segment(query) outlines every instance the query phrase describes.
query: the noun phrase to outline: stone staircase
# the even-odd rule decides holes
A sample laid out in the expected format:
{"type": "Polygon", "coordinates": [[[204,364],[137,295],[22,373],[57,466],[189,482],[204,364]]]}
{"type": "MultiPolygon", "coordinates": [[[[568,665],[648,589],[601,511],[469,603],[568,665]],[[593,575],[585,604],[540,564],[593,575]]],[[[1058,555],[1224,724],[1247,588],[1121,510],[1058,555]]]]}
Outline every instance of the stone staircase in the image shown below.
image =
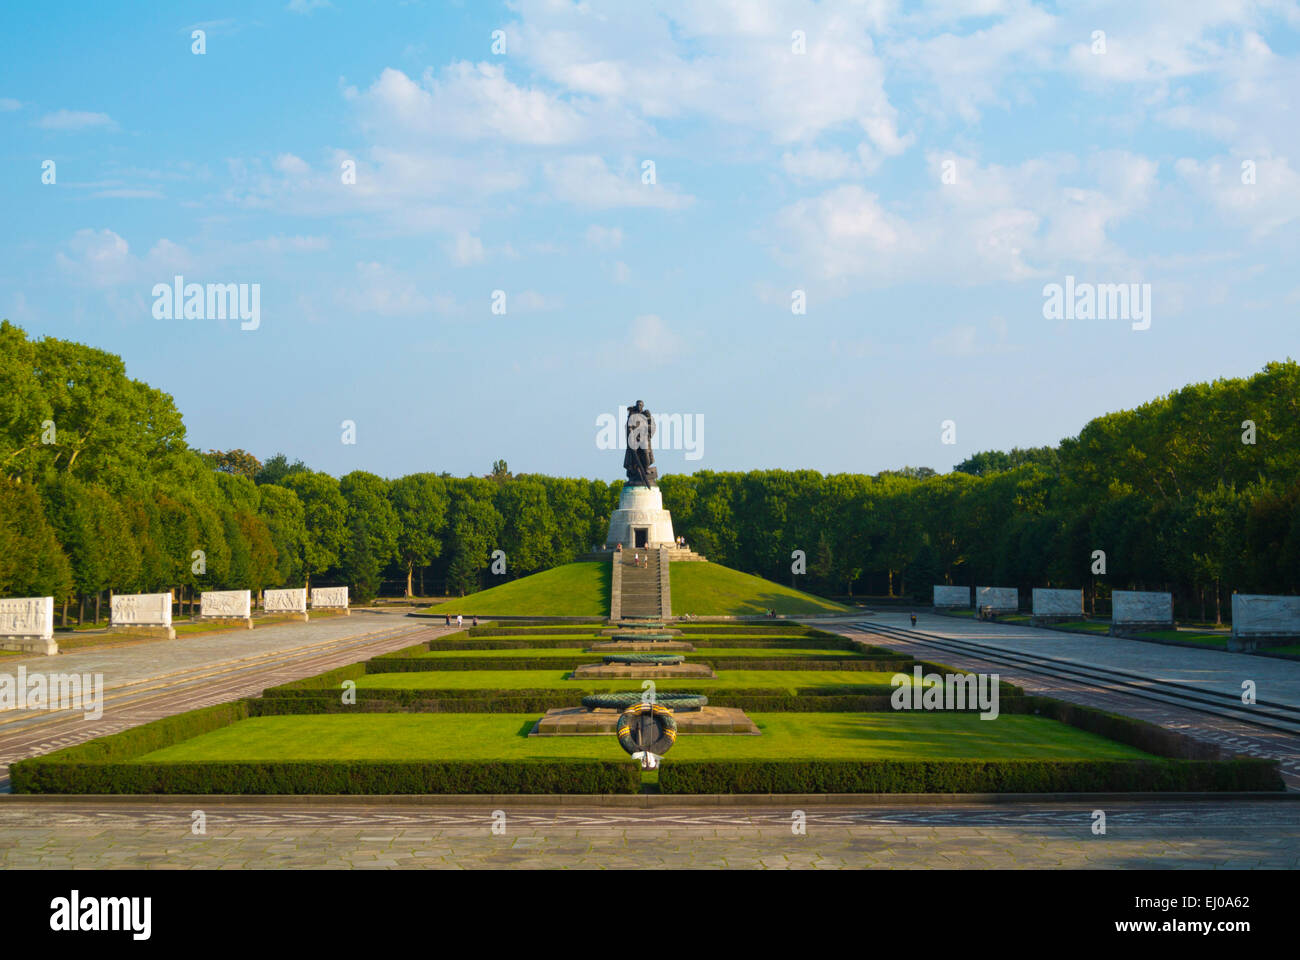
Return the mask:
{"type": "Polygon", "coordinates": [[[668,552],[658,548],[625,549],[614,554],[611,587],[611,620],[632,618],[658,619],[671,617],[671,603],[668,552]],[[639,564],[634,559],[638,554],[642,558],[639,564]]]}

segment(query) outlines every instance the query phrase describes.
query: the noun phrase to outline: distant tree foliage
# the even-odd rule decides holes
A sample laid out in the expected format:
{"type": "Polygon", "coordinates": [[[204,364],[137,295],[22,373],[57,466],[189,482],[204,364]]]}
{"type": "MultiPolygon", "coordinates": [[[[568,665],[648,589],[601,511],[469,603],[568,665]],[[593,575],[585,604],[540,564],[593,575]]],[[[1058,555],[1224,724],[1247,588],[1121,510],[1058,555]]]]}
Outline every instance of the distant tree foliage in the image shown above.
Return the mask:
{"type": "MultiPolygon", "coordinates": [[[[1288,359],[1247,378],[1191,385],[1137,408],[1099,416],[1058,446],[976,453],[946,474],[915,466],[868,475],[772,470],[665,475],[660,484],[677,532],[709,559],[818,593],[926,597],[933,583],[1084,587],[1090,602],[1103,602],[1114,588],[1171,590],[1182,617],[1223,618],[1231,592],[1300,593],[1300,366],[1288,359]],[[1106,552],[1105,575],[1090,571],[1096,550],[1106,552]],[[795,550],[804,551],[806,573],[791,572],[795,550]]],[[[115,592],[174,590],[186,598],[208,589],[339,583],[364,600],[380,593],[466,593],[570,561],[602,541],[623,483],[514,473],[499,459],[488,476],[458,478],[428,471],[390,480],[359,470],[337,479],[277,452],[263,463],[243,449],[202,453],[186,446],[184,424],[170,396],[127,377],[120,357],[53,337],[35,340],[5,321],[0,324],[0,596],[54,595],[64,611],[115,592]],[[506,573],[489,570],[495,549],[506,553],[506,573]]]]}

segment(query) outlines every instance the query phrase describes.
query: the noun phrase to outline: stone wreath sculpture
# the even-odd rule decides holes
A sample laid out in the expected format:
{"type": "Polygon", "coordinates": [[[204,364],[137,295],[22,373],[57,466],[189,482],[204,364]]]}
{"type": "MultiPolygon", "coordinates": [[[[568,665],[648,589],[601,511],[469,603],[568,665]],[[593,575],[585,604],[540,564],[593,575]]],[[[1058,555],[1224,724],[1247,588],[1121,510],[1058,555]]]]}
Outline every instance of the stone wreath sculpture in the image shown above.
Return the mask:
{"type": "Polygon", "coordinates": [[[707,696],[687,693],[665,693],[656,695],[653,702],[644,701],[640,692],[592,694],[582,698],[582,706],[589,708],[622,708],[617,727],[617,734],[620,745],[634,760],[639,760],[643,769],[655,769],[660,759],[674,744],[677,736],[677,723],[672,709],[698,708],[707,705],[707,696]]]}
{"type": "Polygon", "coordinates": [[[677,665],[683,663],[685,659],[683,655],[657,654],[611,654],[603,657],[603,663],[608,664],[629,664],[677,665]]]}

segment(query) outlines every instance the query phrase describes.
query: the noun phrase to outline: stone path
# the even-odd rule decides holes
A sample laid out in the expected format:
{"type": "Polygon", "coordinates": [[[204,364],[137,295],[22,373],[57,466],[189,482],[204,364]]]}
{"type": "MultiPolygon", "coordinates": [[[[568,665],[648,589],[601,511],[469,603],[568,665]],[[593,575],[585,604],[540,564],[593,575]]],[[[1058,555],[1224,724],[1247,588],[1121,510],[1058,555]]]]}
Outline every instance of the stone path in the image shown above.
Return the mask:
{"type": "Polygon", "coordinates": [[[804,834],[792,830],[792,811],[756,803],[753,809],[679,808],[657,812],[503,804],[504,822],[487,807],[431,808],[418,802],[375,805],[346,800],[317,804],[196,802],[206,816],[205,834],[195,834],[192,804],[135,801],[97,806],[40,804],[14,797],[0,801],[0,868],[299,869],[519,869],[540,868],[605,869],[1108,868],[1113,869],[1300,868],[1300,802],[1107,802],[1105,835],[1092,834],[1094,803],[932,804],[807,808],[804,834]]]}

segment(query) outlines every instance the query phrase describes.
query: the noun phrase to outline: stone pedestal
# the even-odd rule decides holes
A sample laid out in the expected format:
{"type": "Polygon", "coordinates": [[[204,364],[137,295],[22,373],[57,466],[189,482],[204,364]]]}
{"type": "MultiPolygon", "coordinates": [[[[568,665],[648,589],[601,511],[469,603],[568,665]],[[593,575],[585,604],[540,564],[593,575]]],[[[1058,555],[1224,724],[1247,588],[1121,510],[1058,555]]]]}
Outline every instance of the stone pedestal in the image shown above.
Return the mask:
{"type": "Polygon", "coordinates": [[[109,631],[112,635],[129,635],[153,639],[166,639],[173,640],[177,638],[174,628],[170,625],[111,625],[109,631]]]}
{"type": "Polygon", "coordinates": [[[206,616],[200,615],[194,622],[198,623],[220,625],[232,625],[241,626],[251,630],[255,628],[251,617],[206,616]]]}
{"type": "MultiPolygon", "coordinates": [[[[549,709],[529,736],[613,736],[622,710],[604,708],[589,710],[583,707],[549,709]]],[[[759,729],[740,708],[706,706],[699,709],[672,711],[680,733],[761,735],[759,729]]]]}
{"type": "Polygon", "coordinates": [[[13,651],[43,655],[53,655],[58,653],[58,646],[56,641],[52,638],[33,636],[0,636],[0,650],[13,651]]]}
{"type": "Polygon", "coordinates": [[[618,509],[611,515],[606,544],[611,549],[621,543],[625,550],[640,547],[672,547],[675,543],[670,513],[663,508],[661,491],[658,487],[647,487],[629,484],[622,488],[618,509]]]}
{"type": "Polygon", "coordinates": [[[574,679],[596,679],[609,678],[632,679],[682,679],[715,678],[715,672],[706,664],[683,663],[672,665],[634,664],[592,664],[580,666],[573,671],[574,679]]]}

